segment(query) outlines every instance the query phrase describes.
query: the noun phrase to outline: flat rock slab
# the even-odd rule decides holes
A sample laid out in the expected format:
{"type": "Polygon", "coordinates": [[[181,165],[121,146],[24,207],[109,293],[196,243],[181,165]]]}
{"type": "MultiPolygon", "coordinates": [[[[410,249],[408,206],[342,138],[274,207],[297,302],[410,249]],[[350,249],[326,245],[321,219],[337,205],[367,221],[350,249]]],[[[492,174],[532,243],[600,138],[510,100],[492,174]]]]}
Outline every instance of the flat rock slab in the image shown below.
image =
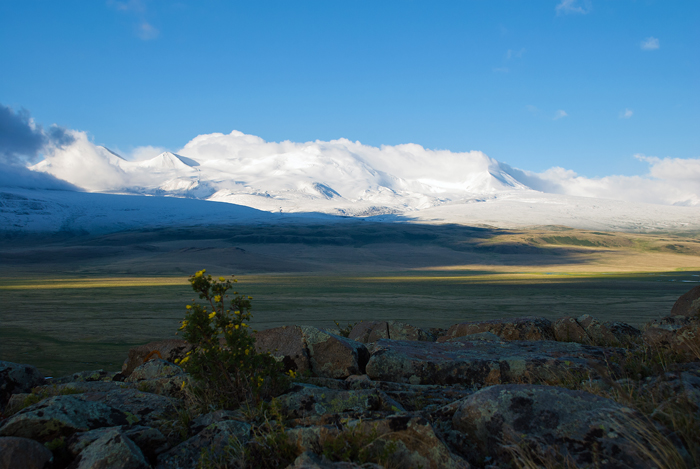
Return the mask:
{"type": "Polygon", "coordinates": [[[127,417],[122,411],[100,402],[87,402],[77,396],[69,395],[51,397],[22,410],[5,421],[0,430],[0,436],[14,436],[28,438],[43,442],[49,441],[62,436],[69,436],[77,432],[90,430],[102,427],[122,425],[127,424],[127,417]]]}
{"type": "Polygon", "coordinates": [[[148,426],[156,423],[162,415],[175,413],[175,409],[173,399],[163,396],[146,392],[142,392],[135,389],[122,389],[122,390],[103,392],[88,392],[75,396],[78,398],[87,402],[102,403],[113,408],[118,409],[126,415],[129,424],[139,424],[148,426]]]}
{"type": "Polygon", "coordinates": [[[453,416],[453,427],[477,443],[482,452],[498,459],[504,452],[503,445],[518,445],[527,447],[540,457],[545,457],[552,449],[561,456],[573,460],[577,467],[599,467],[608,469],[625,467],[657,467],[643,453],[642,448],[647,445],[651,424],[638,413],[611,400],[580,391],[575,391],[552,386],[522,385],[501,385],[486,388],[463,400],[453,416]]]}
{"type": "Polygon", "coordinates": [[[604,363],[607,356],[615,353],[616,349],[607,349],[579,344],[550,341],[521,341],[501,342],[479,341],[454,341],[443,343],[381,340],[376,344],[366,369],[368,375],[372,380],[389,381],[414,384],[467,385],[490,385],[517,382],[530,378],[537,380],[568,376],[574,373],[595,373],[589,362],[604,363]]]}
{"type": "Polygon", "coordinates": [[[381,390],[376,389],[356,390],[336,390],[312,386],[304,386],[300,390],[277,397],[283,411],[289,418],[304,418],[329,414],[336,414],[350,412],[383,411],[392,412],[404,411],[403,407],[381,390]]]}

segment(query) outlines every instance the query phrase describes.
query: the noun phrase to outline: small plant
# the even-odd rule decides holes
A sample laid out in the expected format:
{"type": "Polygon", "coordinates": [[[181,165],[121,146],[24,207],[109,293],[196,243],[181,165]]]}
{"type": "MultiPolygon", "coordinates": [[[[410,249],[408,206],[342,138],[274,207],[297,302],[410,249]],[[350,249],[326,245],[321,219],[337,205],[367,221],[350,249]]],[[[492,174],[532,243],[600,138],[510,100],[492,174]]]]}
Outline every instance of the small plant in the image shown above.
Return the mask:
{"type": "Polygon", "coordinates": [[[285,430],[284,419],[278,401],[273,399],[270,404],[261,406],[257,409],[260,413],[261,423],[253,426],[252,432],[254,436],[245,446],[244,453],[245,467],[253,469],[268,469],[289,467],[300,453],[298,446],[291,441],[285,430]]]}
{"type": "Polygon", "coordinates": [[[255,339],[250,332],[249,322],[252,297],[246,297],[234,292],[231,299],[228,294],[236,280],[222,277],[214,279],[203,270],[188,278],[192,288],[206,304],[193,303],[187,306],[187,312],[180,328],[186,341],[194,345],[194,349],[178,362],[196,381],[193,391],[213,408],[236,408],[246,402],[257,402],[285,388],[288,382],[280,364],[268,353],[257,353],[255,349],[255,339]]]}
{"type": "Polygon", "coordinates": [[[360,422],[354,426],[344,430],[336,436],[328,438],[323,442],[323,456],[328,459],[335,462],[344,461],[362,464],[369,463],[377,463],[385,465],[389,462],[391,457],[397,451],[397,444],[393,441],[384,441],[378,445],[375,443],[381,438],[377,431],[376,427],[367,433],[360,422]]]}
{"type": "Polygon", "coordinates": [[[353,323],[348,323],[344,328],[338,321],[334,321],[335,324],[338,329],[339,333],[340,336],[345,337],[349,337],[350,333],[355,326],[361,322],[361,321],[353,323]]]}

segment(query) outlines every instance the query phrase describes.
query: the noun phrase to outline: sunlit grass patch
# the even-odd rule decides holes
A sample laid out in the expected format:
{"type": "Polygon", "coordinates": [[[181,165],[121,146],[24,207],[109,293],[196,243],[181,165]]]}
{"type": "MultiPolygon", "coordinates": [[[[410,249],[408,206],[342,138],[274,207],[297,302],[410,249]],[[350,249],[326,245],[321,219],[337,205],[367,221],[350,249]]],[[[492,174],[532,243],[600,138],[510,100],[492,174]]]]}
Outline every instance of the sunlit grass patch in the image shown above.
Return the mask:
{"type": "Polygon", "coordinates": [[[179,285],[187,285],[187,277],[98,277],[96,278],[39,278],[35,279],[27,278],[0,278],[0,289],[9,290],[38,289],[71,289],[94,288],[142,287],[149,287],[179,285]]]}

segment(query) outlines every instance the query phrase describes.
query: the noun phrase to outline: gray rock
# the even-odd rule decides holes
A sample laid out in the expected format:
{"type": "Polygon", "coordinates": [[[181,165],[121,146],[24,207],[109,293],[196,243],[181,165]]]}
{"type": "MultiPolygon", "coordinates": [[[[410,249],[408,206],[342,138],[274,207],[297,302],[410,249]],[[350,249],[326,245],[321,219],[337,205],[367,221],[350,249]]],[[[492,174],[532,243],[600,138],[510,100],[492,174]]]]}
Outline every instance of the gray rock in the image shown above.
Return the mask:
{"type": "Polygon", "coordinates": [[[644,343],[653,349],[657,349],[661,351],[666,351],[682,355],[689,359],[697,359],[700,355],[700,318],[696,317],[682,316],[671,316],[653,321],[646,325],[642,336],[644,343]]]}
{"type": "Polygon", "coordinates": [[[579,374],[583,375],[596,373],[589,362],[605,363],[606,357],[616,350],[578,344],[549,341],[526,342],[522,341],[500,342],[478,341],[456,341],[440,343],[380,340],[376,345],[366,369],[369,377],[373,380],[417,384],[441,384],[488,385],[522,381],[526,379],[547,380],[579,374]]]}
{"type": "Polygon", "coordinates": [[[389,336],[389,327],[387,321],[362,321],[354,326],[347,338],[363,343],[372,343],[378,340],[391,338],[389,336]]]}
{"type": "Polygon", "coordinates": [[[563,317],[556,320],[553,324],[554,339],[563,342],[575,342],[583,344],[590,344],[591,342],[590,338],[583,327],[572,317],[563,317]]]}
{"type": "Polygon", "coordinates": [[[457,337],[442,341],[443,342],[453,342],[482,341],[497,342],[502,343],[505,341],[497,335],[490,332],[482,332],[480,333],[470,334],[468,335],[457,337]]]}
{"type": "Polygon", "coordinates": [[[402,340],[425,341],[434,342],[437,338],[432,334],[419,327],[408,324],[395,321],[388,321],[388,329],[389,339],[396,340],[402,340]]]}
{"type": "Polygon", "coordinates": [[[33,387],[46,384],[46,381],[39,371],[34,366],[9,362],[5,361],[0,361],[0,411],[2,411],[9,400],[12,394],[21,393],[30,393],[33,387]]]}
{"type": "Polygon", "coordinates": [[[251,426],[246,423],[233,420],[216,422],[210,425],[193,437],[176,446],[167,452],[159,455],[157,459],[156,469],[194,469],[197,465],[202,454],[206,453],[213,459],[228,452],[239,452],[249,437],[251,426]]]}
{"type": "Polygon", "coordinates": [[[166,340],[156,341],[143,345],[131,348],[128,353],[128,356],[122,367],[121,375],[126,378],[130,375],[135,368],[143,364],[145,359],[150,356],[152,358],[160,358],[169,362],[174,363],[178,360],[182,359],[188,351],[192,350],[192,345],[183,340],[175,339],[168,339],[166,340]]]}
{"type": "Polygon", "coordinates": [[[643,334],[639,330],[625,323],[619,322],[601,322],[589,315],[585,314],[576,319],[579,325],[583,328],[590,339],[591,343],[600,346],[617,346],[633,344],[643,334]]]}
{"type": "Polygon", "coordinates": [[[148,463],[142,452],[137,445],[118,428],[107,429],[103,434],[84,449],[76,458],[70,466],[71,469],[148,469],[151,467],[148,463]]]}
{"type": "Polygon", "coordinates": [[[277,398],[283,413],[290,418],[304,418],[329,414],[335,414],[349,412],[384,411],[393,412],[404,411],[403,407],[381,390],[373,389],[350,391],[345,391],[309,386],[304,386],[300,390],[283,395],[277,398]]]}
{"type": "Polygon", "coordinates": [[[52,466],[53,454],[45,446],[31,439],[15,437],[0,437],[0,469],[48,469],[52,466]]]}
{"type": "Polygon", "coordinates": [[[287,467],[287,469],[370,469],[382,469],[382,466],[371,463],[360,465],[350,462],[332,462],[310,451],[306,451],[296,458],[293,464],[287,467]]]}
{"type": "Polygon", "coordinates": [[[696,317],[700,316],[700,285],[693,288],[681,296],[674,304],[671,311],[670,316],[677,316],[696,317]]]}
{"type": "Polygon", "coordinates": [[[67,449],[75,458],[89,446],[103,436],[117,431],[122,433],[137,445],[147,460],[154,462],[157,455],[169,449],[168,442],[165,436],[157,429],[150,427],[137,425],[128,427],[126,426],[100,428],[84,432],[78,432],[71,436],[67,443],[67,449]]]}
{"type": "Polygon", "coordinates": [[[369,358],[369,353],[364,345],[355,341],[333,334],[328,333],[311,326],[301,326],[301,330],[310,358],[311,371],[315,376],[339,379],[343,379],[356,374],[364,374],[366,364],[369,358]]]}
{"type": "Polygon", "coordinates": [[[453,427],[477,442],[482,452],[498,460],[504,461],[504,445],[515,445],[526,446],[539,457],[544,457],[553,450],[565,458],[571,458],[578,467],[592,466],[597,460],[600,468],[637,467],[652,467],[651,461],[645,457],[639,443],[645,441],[649,424],[640,414],[613,401],[583,392],[550,386],[520,385],[499,385],[484,389],[464,399],[453,416],[453,427]]]}
{"type": "Polygon", "coordinates": [[[361,432],[368,433],[374,431],[381,436],[367,446],[370,451],[374,450],[381,454],[388,444],[393,446],[390,461],[393,467],[408,469],[419,467],[426,469],[469,469],[469,463],[454,455],[436,434],[431,424],[425,418],[406,414],[392,416],[385,419],[374,421],[362,421],[357,423],[361,428],[361,432]]]}
{"type": "Polygon", "coordinates": [[[34,439],[38,441],[45,442],[64,436],[68,436],[80,431],[85,431],[97,428],[127,424],[127,417],[122,411],[99,402],[87,402],[76,395],[50,397],[20,411],[6,420],[0,430],[0,436],[14,436],[34,439]]]}
{"type": "Polygon", "coordinates": [[[245,416],[239,411],[217,410],[200,416],[194,419],[190,425],[190,434],[193,435],[198,434],[206,428],[216,423],[234,420],[240,422],[245,422],[245,416]]]}
{"type": "Polygon", "coordinates": [[[381,339],[404,340],[429,341],[436,341],[435,335],[421,328],[409,324],[396,321],[364,321],[357,324],[351,331],[348,338],[362,343],[373,343],[381,339]]]}
{"type": "Polygon", "coordinates": [[[125,379],[125,382],[130,383],[146,380],[152,380],[164,378],[170,378],[175,376],[184,374],[184,370],[180,367],[170,362],[160,359],[153,359],[135,368],[128,378],[125,379]]]}
{"type": "Polygon", "coordinates": [[[50,384],[60,384],[82,382],[111,381],[120,373],[116,372],[109,372],[101,369],[99,370],[77,372],[70,375],[54,378],[48,380],[50,384]]]}
{"type": "Polygon", "coordinates": [[[464,336],[484,332],[490,332],[508,341],[517,340],[526,340],[530,341],[541,340],[554,340],[554,335],[551,321],[543,317],[521,317],[517,318],[498,319],[485,321],[475,321],[462,323],[451,326],[445,335],[438,339],[439,342],[444,342],[456,337],[464,336]]]}
{"type": "Polygon", "coordinates": [[[129,424],[138,424],[149,426],[157,423],[162,416],[167,414],[171,414],[175,412],[175,408],[173,399],[167,397],[154,394],[133,389],[124,389],[120,390],[103,392],[88,392],[75,396],[78,398],[87,402],[102,403],[112,408],[118,409],[123,412],[127,419],[129,424]]]}
{"type": "Polygon", "coordinates": [[[294,371],[302,374],[311,369],[310,358],[303,335],[301,328],[298,326],[283,326],[279,327],[255,332],[255,345],[257,353],[269,352],[278,360],[282,362],[287,371],[294,371]]]}

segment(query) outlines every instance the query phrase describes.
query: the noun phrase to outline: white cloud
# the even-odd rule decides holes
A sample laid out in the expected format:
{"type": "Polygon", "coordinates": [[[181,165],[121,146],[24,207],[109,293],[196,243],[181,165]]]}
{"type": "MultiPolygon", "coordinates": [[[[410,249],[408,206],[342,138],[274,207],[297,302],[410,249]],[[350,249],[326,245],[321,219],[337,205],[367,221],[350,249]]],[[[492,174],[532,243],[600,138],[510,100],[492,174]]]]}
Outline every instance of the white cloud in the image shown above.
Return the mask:
{"type": "Polygon", "coordinates": [[[151,40],[157,38],[159,35],[159,30],[157,29],[147,22],[145,21],[138,25],[137,30],[137,36],[143,40],[151,40]]]}
{"type": "Polygon", "coordinates": [[[589,0],[583,0],[583,6],[579,0],[562,0],[555,8],[557,15],[572,14],[585,14],[589,13],[591,9],[591,5],[589,0]]]}
{"type": "Polygon", "coordinates": [[[145,160],[150,159],[168,150],[162,147],[150,146],[143,146],[137,147],[132,150],[128,156],[128,159],[134,161],[141,161],[145,160]]]}
{"type": "Polygon", "coordinates": [[[532,188],[544,192],[576,196],[604,198],[637,202],[672,205],[700,205],[700,159],[661,158],[635,155],[637,159],[649,163],[649,172],[641,176],[626,176],[614,175],[597,178],[589,178],[578,175],[573,171],[558,167],[551,168],[541,173],[512,169],[511,174],[517,179],[532,188]]]}
{"type": "Polygon", "coordinates": [[[620,111],[619,116],[619,118],[624,119],[628,119],[632,117],[633,115],[633,111],[629,109],[625,109],[624,111],[620,111]]]}
{"type": "Polygon", "coordinates": [[[649,37],[640,42],[640,48],[643,50],[656,50],[660,48],[660,43],[658,38],[650,37],[649,37]]]}
{"type": "Polygon", "coordinates": [[[557,110],[553,119],[554,120],[558,120],[562,118],[566,117],[569,115],[563,110],[557,110]]]}
{"type": "Polygon", "coordinates": [[[515,51],[517,50],[508,49],[506,55],[506,60],[509,60],[513,58],[522,58],[524,53],[526,52],[526,48],[520,48],[522,49],[515,51]]]}
{"type": "Polygon", "coordinates": [[[112,6],[117,10],[131,14],[135,16],[137,21],[135,25],[135,32],[136,36],[145,41],[152,40],[158,37],[161,32],[149,22],[146,20],[147,12],[146,4],[144,0],[128,0],[124,1],[112,0],[108,0],[107,4],[112,6]]]}
{"type": "Polygon", "coordinates": [[[398,207],[430,206],[436,199],[457,200],[466,196],[529,188],[548,193],[672,205],[700,205],[700,159],[664,158],[640,155],[634,157],[648,164],[647,174],[636,176],[612,175],[594,178],[581,176],[569,169],[555,167],[539,173],[513,168],[489,157],[480,151],[460,152],[427,149],[417,144],[370,146],[344,139],[307,142],[266,142],[262,138],[236,131],[229,134],[216,133],[197,136],[176,153],[186,157],[182,165],[172,157],[168,160],[142,161],[163,149],[155,147],[137,147],[130,156],[138,161],[125,161],[104,148],[94,145],[83,132],[70,131],[74,141],[69,145],[54,148],[33,169],[48,173],[90,191],[124,191],[154,193],[174,187],[189,190],[199,185],[202,197],[208,197],[217,191],[249,197],[233,202],[248,204],[252,197],[267,204],[278,203],[274,197],[259,197],[260,194],[285,194],[282,199],[319,183],[326,185],[343,197],[349,207],[356,203],[387,204],[398,207]]]}

